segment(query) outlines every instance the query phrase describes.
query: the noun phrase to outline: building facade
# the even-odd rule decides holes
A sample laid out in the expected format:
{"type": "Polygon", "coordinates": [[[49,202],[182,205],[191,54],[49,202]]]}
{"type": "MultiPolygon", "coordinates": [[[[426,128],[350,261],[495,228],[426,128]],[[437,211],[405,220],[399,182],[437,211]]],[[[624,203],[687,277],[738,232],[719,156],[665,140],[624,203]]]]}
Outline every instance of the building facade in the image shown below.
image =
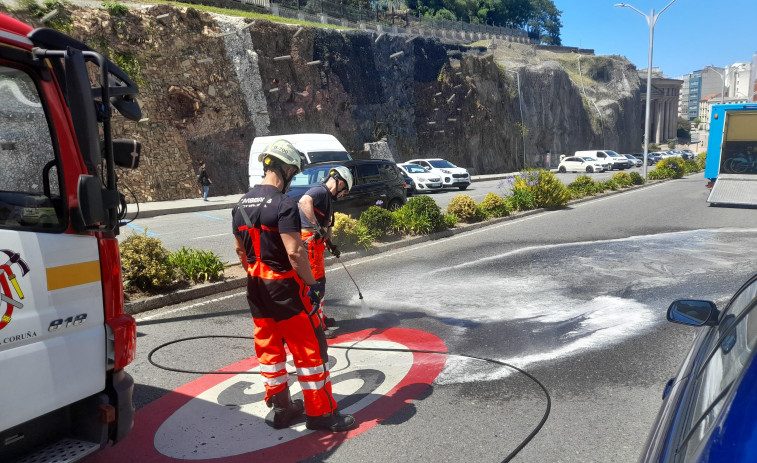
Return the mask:
{"type": "Polygon", "coordinates": [[[726,87],[726,95],[727,97],[752,99],[754,83],[751,80],[751,63],[734,63],[733,65],[726,67],[725,75],[726,87]]]}
{"type": "MultiPolygon", "coordinates": [[[[649,139],[650,143],[662,144],[672,139],[677,139],[677,128],[680,92],[683,84],[683,80],[668,78],[659,73],[653,73],[650,92],[650,128],[649,139]]],[[[642,126],[646,120],[646,94],[645,90],[642,94],[642,126]]],[[[642,82],[642,88],[646,88],[646,83],[647,70],[640,70],[639,75],[642,82]]]]}

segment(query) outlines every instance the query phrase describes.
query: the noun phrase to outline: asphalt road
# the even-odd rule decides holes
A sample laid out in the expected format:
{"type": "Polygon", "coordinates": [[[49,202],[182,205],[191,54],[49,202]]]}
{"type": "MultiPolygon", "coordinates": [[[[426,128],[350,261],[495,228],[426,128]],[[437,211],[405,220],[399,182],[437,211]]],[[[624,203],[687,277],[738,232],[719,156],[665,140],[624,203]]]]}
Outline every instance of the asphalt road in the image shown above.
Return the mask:
{"type": "MultiPolygon", "coordinates": [[[[412,247],[352,261],[346,264],[364,296],[363,301],[340,265],[328,268],[327,311],[339,321],[337,344],[393,347],[407,345],[450,351],[437,375],[438,358],[413,358],[416,375],[397,373],[409,360],[397,353],[330,349],[335,394],[346,411],[360,414],[361,430],[342,437],[296,430],[267,432],[259,395],[263,388],[257,375],[224,376],[221,385],[211,386],[204,375],[168,372],[147,363],[147,352],[167,341],[199,335],[251,335],[252,328],[243,291],[231,292],[138,315],[138,359],[126,369],[136,378],[135,399],[140,409],[131,439],[92,461],[161,461],[166,458],[223,461],[255,461],[259,455],[276,455],[284,461],[502,461],[535,428],[546,411],[546,396],[530,378],[494,362],[505,362],[526,370],[545,385],[551,397],[551,411],[544,427],[513,461],[532,462],[635,462],[659,408],[663,386],[675,374],[696,331],[664,321],[667,304],[677,297],[701,297],[721,302],[757,269],[756,209],[708,208],[701,174],[510,221],[412,247]],[[371,386],[372,404],[350,403],[350,398],[371,386]],[[201,396],[181,406],[191,396],[201,396]]],[[[155,361],[181,369],[215,370],[253,356],[251,340],[212,338],[173,344],[155,354],[155,361]]],[[[246,363],[234,369],[253,368],[246,363]]]]}

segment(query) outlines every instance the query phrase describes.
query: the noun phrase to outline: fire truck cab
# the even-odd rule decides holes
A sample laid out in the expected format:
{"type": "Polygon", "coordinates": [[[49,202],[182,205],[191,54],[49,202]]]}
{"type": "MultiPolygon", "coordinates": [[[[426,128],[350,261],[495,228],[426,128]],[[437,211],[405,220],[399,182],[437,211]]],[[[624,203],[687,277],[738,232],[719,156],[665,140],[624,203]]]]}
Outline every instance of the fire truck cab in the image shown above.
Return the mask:
{"type": "Polygon", "coordinates": [[[126,436],[133,426],[132,377],[123,370],[135,356],[136,326],[134,319],[124,312],[122,278],[117,236],[126,203],[117,188],[116,167],[137,168],[142,145],[134,140],[112,140],[111,131],[112,108],[131,120],[141,120],[141,111],[135,97],[139,89],[117,66],[89,47],[57,31],[44,28],[35,29],[0,12],[0,372],[0,461],[76,461],[126,436]]]}

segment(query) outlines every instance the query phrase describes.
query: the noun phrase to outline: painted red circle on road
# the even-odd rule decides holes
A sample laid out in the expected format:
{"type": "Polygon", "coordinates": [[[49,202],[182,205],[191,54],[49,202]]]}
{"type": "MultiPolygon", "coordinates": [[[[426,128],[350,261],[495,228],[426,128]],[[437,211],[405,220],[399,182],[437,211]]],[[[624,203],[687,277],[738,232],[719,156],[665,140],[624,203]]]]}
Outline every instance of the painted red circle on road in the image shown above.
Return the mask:
{"type": "MultiPolygon", "coordinates": [[[[112,462],[172,462],[189,460],[198,461],[248,462],[271,458],[278,462],[299,461],[325,451],[370,429],[381,421],[388,418],[429,387],[443,369],[446,359],[446,355],[427,353],[397,353],[391,352],[371,352],[379,360],[371,363],[371,369],[381,368],[381,356],[391,363],[392,356],[413,356],[404,376],[387,385],[388,391],[362,408],[345,411],[354,415],[359,425],[356,429],[341,433],[314,432],[301,428],[295,436],[291,436],[292,430],[271,431],[259,416],[244,416],[245,421],[259,427],[264,425],[269,432],[288,433],[290,440],[280,443],[267,436],[266,447],[247,452],[221,456],[181,450],[169,456],[167,450],[171,445],[189,447],[198,434],[206,436],[207,432],[193,429],[193,419],[198,426],[209,430],[206,416],[192,415],[191,402],[201,395],[231,379],[243,375],[207,375],[178,388],[136,412],[134,428],[125,440],[93,456],[93,461],[112,462]],[[172,425],[170,443],[162,429],[179,420],[181,426],[172,425]]],[[[402,328],[365,330],[340,336],[330,341],[330,345],[348,346],[353,345],[372,348],[371,344],[399,349],[446,352],[446,347],[441,339],[427,332],[402,328]]],[[[241,371],[256,368],[259,364],[254,356],[223,368],[217,371],[241,371]]],[[[223,442],[224,430],[219,429],[212,437],[217,448],[226,449],[223,442]]],[[[340,373],[332,368],[332,382],[336,391],[340,373]]],[[[330,356],[340,350],[334,348],[329,350],[330,356]]],[[[222,405],[210,404],[223,411],[222,405]]],[[[357,365],[353,371],[361,370],[357,365]]],[[[360,350],[356,350],[350,354],[354,355],[360,350]]],[[[264,388],[259,385],[260,393],[264,388]]]]}

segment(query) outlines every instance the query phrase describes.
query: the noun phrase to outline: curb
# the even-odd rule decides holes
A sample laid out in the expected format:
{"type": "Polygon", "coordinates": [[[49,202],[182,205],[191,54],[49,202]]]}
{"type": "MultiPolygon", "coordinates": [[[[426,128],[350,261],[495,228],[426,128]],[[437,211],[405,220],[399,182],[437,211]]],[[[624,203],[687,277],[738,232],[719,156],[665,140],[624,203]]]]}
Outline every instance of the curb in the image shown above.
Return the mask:
{"type": "MultiPolygon", "coordinates": [[[[342,263],[360,258],[388,252],[426,242],[445,238],[473,230],[553,210],[558,210],[563,208],[541,208],[515,213],[508,216],[470,224],[460,224],[454,228],[427,235],[409,237],[385,243],[375,243],[370,249],[344,253],[339,257],[342,263]]],[[[246,286],[247,277],[240,277],[213,283],[206,283],[190,288],[163,295],[153,296],[124,304],[124,311],[132,315],[166,306],[180,303],[230,290],[241,288],[246,286]]],[[[648,180],[644,185],[635,185],[624,189],[606,192],[595,196],[589,196],[569,201],[564,208],[591,200],[653,186],[672,179],[648,180]]],[[[325,266],[335,265],[339,262],[334,256],[327,256],[325,260],[325,266]]]]}

